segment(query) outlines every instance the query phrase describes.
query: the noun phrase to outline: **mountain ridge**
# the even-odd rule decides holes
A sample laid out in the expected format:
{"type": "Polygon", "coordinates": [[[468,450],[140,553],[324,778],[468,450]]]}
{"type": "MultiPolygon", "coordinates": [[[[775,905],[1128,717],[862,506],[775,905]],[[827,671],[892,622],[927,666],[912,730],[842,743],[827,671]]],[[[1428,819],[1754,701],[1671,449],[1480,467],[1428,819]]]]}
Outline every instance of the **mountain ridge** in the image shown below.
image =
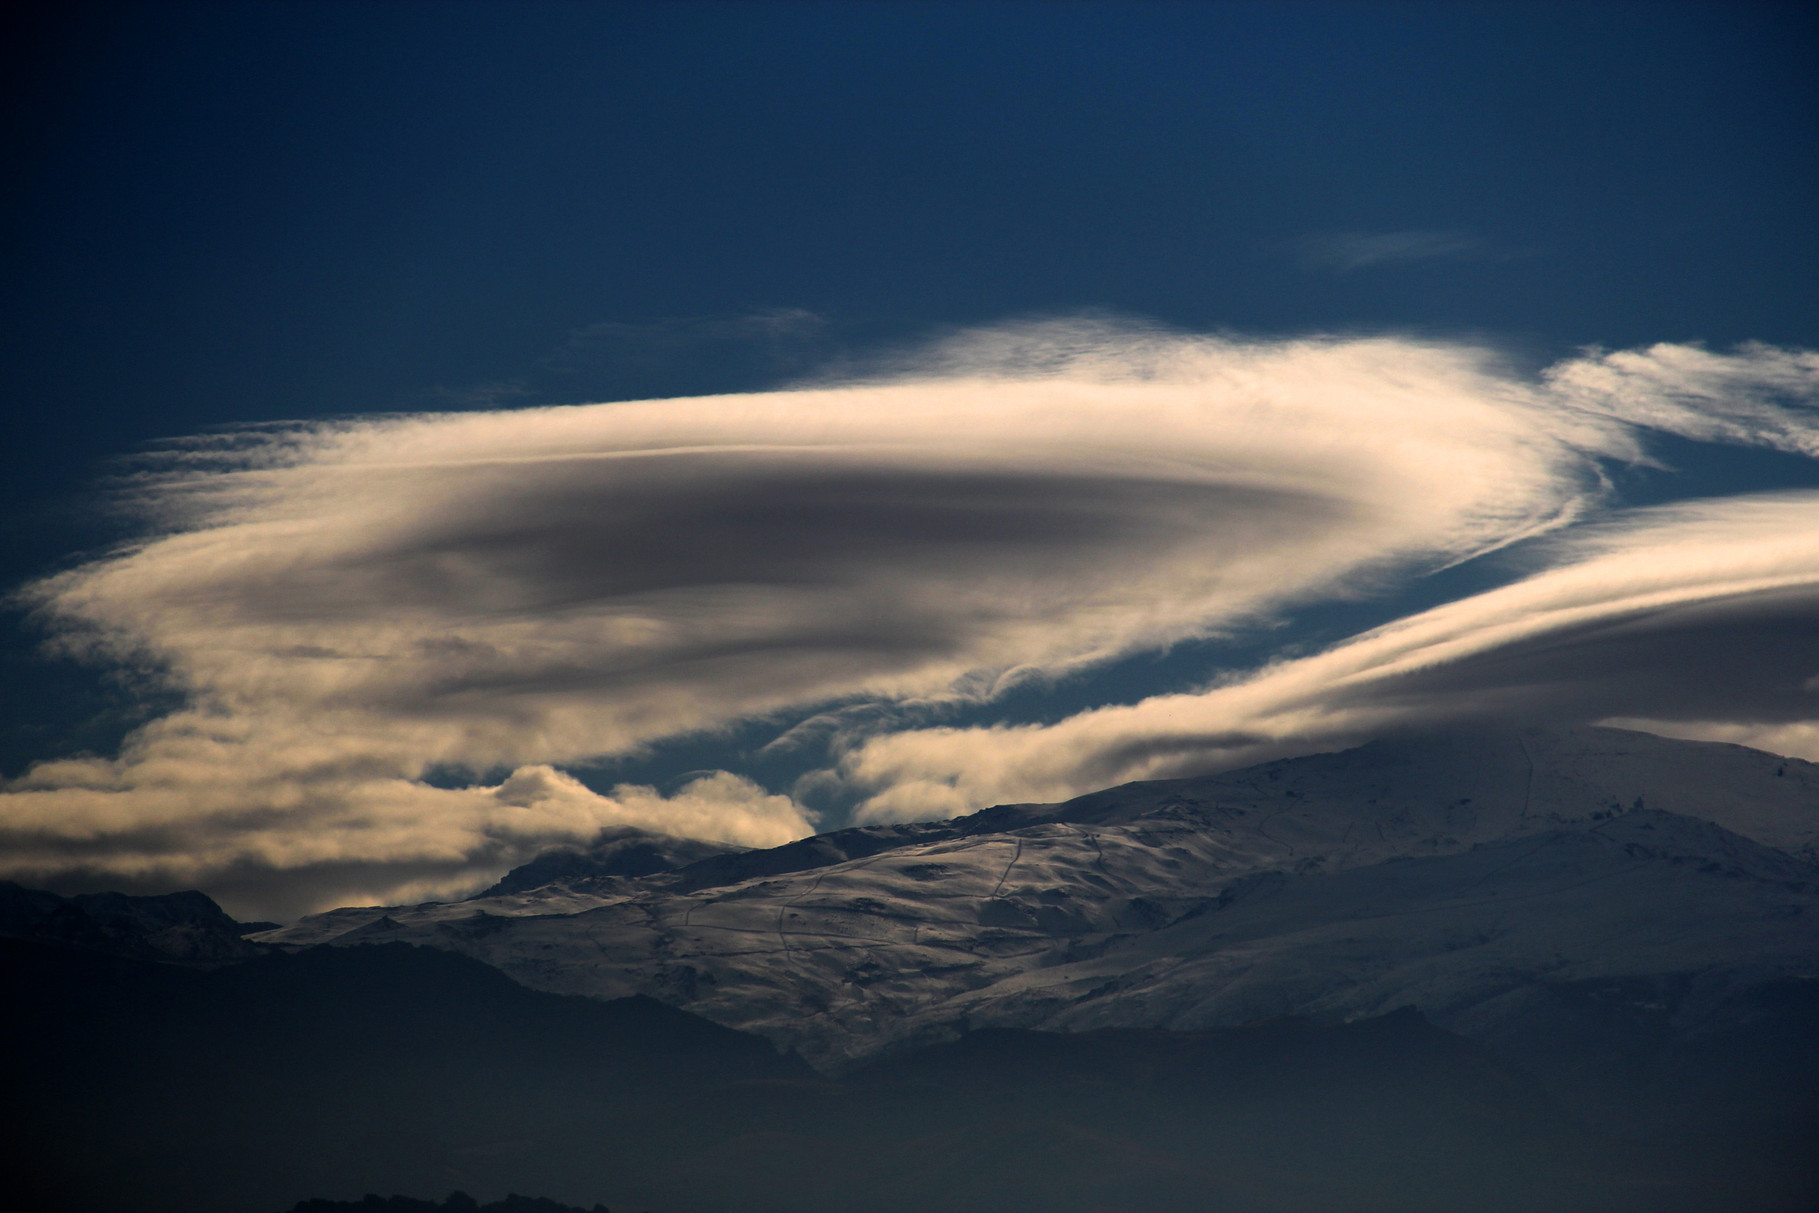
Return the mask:
{"type": "MultiPolygon", "coordinates": [[[[855,1193],[889,1191],[975,1209],[1207,1209],[1535,1207],[1694,1211],[1731,1207],[1735,1177],[1750,1174],[1752,1208],[1797,1210],[1819,1193],[1808,1147],[1819,1131],[1819,767],[1746,750],[1598,728],[1420,736],[1193,779],[1133,783],[1054,805],[1001,805],[964,819],[837,831],[765,851],[722,851],[694,859],[636,830],[520,867],[514,886],[461,902],[340,909],[247,937],[263,956],[212,968],[80,950],[84,965],[133,966],[149,997],[213,1012],[182,990],[193,977],[232,990],[265,974],[319,972],[324,988],[298,995],[329,1021],[359,1011],[322,1000],[359,966],[362,1004],[404,972],[430,974],[421,990],[393,989],[391,1019],[372,1019],[323,1070],[355,1083],[384,1058],[374,1041],[419,1049],[418,1019],[456,1013],[448,983],[494,1002],[556,1007],[644,1007],[748,1042],[789,1070],[710,1094],[700,1069],[642,1073],[650,1105],[691,1144],[663,1166],[704,1183],[678,1207],[716,1213],[739,1193],[770,1192],[775,1210],[854,1208],[855,1193]]],[[[550,1120],[544,1150],[517,1189],[568,1174],[594,1146],[550,1120]]],[[[413,1090],[455,1059],[487,1056],[496,1046],[468,1029],[461,1045],[397,1080],[413,1090]]],[[[399,1147],[396,1173],[432,1183],[422,1159],[468,1148],[453,1138],[426,1154],[399,1147]]],[[[290,996],[251,1015],[263,1031],[298,1019],[290,996]]],[[[236,1048],[237,1028],[176,1051],[236,1048]]],[[[548,1186],[536,1189],[591,1200],[598,1188],[548,1186]]],[[[535,1031],[495,1015],[496,1031],[535,1031]]]]}
{"type": "MultiPolygon", "coordinates": [[[[535,988],[607,998],[642,992],[798,1051],[825,1070],[980,1028],[1211,1027],[1287,1013],[1345,1019],[1415,1004],[1439,1023],[1490,1043],[1518,1034],[1498,1013],[1520,990],[1592,980],[1645,981],[1696,973],[1727,987],[1819,976],[1818,766],[1723,744],[1682,742],[1606,728],[1455,733],[1390,741],[1206,777],[1124,785],[1055,805],[1000,806],[959,820],[838,831],[774,849],[722,856],[630,881],[574,881],[451,905],[336,910],[253,938],[283,947],[403,940],[473,955],[535,988]]],[[[1697,1031],[1701,1004],[1688,1004],[1683,1030],[1697,1031]]]]}
{"type": "Polygon", "coordinates": [[[270,947],[248,941],[244,936],[257,929],[273,929],[276,924],[238,923],[203,892],[191,890],[159,895],[136,896],[115,892],[79,894],[68,897],[0,880],[0,937],[54,943],[123,956],[167,962],[209,965],[242,961],[268,952],[270,947]]]}

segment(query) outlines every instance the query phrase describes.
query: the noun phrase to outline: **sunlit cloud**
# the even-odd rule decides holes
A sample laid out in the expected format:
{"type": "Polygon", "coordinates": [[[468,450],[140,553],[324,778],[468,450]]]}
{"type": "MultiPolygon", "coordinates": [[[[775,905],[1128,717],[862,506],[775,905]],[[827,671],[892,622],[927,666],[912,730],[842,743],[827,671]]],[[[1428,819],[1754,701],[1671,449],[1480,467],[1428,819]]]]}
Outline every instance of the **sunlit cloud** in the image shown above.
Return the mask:
{"type": "MultiPolygon", "coordinates": [[[[1389,706],[1381,687],[1437,703],[1519,702],[1515,691],[1458,689],[1385,672],[1396,644],[1468,672],[1470,645],[1562,614],[1512,587],[1453,640],[1431,613],[1343,649],[1205,694],[1088,714],[1050,729],[922,730],[862,737],[893,719],[867,705],[988,702],[1005,688],[1254,624],[1308,602],[1387,593],[1421,574],[1595,521],[1605,502],[1600,461],[1645,461],[1644,429],[1799,449],[1817,375],[1810,356],[1754,347],[1723,356],[1673,347],[1587,357],[1529,379],[1478,347],[1390,338],[1243,342],[1080,320],[964,332],[861,380],[761,394],[367,419],[266,430],[176,448],[138,492],[149,538],[31,587],[27,596],[67,652],[145,671],[187,698],[185,707],[135,732],[118,755],[42,763],[0,794],[6,875],[44,880],[64,872],[215,886],[233,879],[292,910],[351,899],[455,894],[537,849],[622,823],[763,846],[827,825],[788,797],[722,772],[666,798],[632,788],[597,795],[560,770],[771,719],[790,748],[848,739],[837,780],[865,795],[869,818],[945,815],[998,799],[1045,798],[1124,778],[1353,735],[1427,711],[1389,706]]],[[[1548,548],[1562,564],[1523,585],[1648,547],[1651,523],[1618,524],[1548,548]]],[[[1798,505],[1782,502],[1763,534],[1783,526],[1793,562],[1811,539],[1798,505]]],[[[1700,720],[1744,720],[1733,704],[1700,720]]]]}
{"type": "Polygon", "coordinates": [[[1756,344],[1723,354],[1695,346],[1661,344],[1642,350],[1592,353],[1549,369],[1544,376],[1549,389],[1564,402],[1632,424],[1699,440],[1765,447],[1819,457],[1819,400],[1814,391],[1819,379],[1819,351],[1782,349],[1756,344]]]}
{"type": "Polygon", "coordinates": [[[707,773],[666,797],[651,787],[623,784],[602,795],[546,764],[524,765],[498,784],[445,788],[390,774],[380,763],[355,771],[344,761],[310,768],[322,755],[301,735],[297,755],[279,755],[237,722],[182,714],[156,723],[132,740],[119,760],[80,758],[41,764],[4,793],[4,844],[9,875],[38,882],[83,881],[133,889],[205,885],[230,908],[252,916],[289,917],[334,905],[419,901],[464,895],[552,845],[586,845],[608,827],[627,826],[756,846],[775,846],[813,832],[813,823],[793,801],[728,772],[707,773]]]}
{"type": "Polygon", "coordinates": [[[1551,545],[1559,564],[1507,586],[1410,616],[1311,657],[1278,663],[1232,684],[1081,713],[1055,725],[911,730],[865,740],[844,757],[838,776],[873,793],[859,810],[862,821],[951,815],[1002,802],[1057,800],[1122,781],[1203,773],[1313,749],[1339,749],[1391,730],[1487,720],[1610,720],[1698,737],[1799,746],[1786,751],[1819,758],[1810,745],[1819,711],[1819,493],[1732,498],[1639,512],[1551,545]]]}

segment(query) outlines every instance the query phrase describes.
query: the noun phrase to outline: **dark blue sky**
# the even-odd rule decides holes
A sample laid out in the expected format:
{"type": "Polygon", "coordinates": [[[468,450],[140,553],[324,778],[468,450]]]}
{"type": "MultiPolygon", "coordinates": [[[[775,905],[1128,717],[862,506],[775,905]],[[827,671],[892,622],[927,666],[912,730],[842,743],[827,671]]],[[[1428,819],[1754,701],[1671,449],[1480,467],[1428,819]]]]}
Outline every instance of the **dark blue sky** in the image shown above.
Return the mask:
{"type": "MultiPolygon", "coordinates": [[[[1513,4],[170,4],[41,6],[11,17],[3,370],[7,441],[0,448],[0,570],[9,588],[119,534],[93,490],[118,457],[210,427],[351,413],[611,399],[754,388],[958,326],[1091,309],[1246,335],[1382,330],[1485,339],[1538,366],[1580,346],[1682,341],[1819,346],[1819,20],[1803,4],[1513,4]]],[[[3,768],[110,737],[112,692],[27,656],[33,634],[9,623],[3,768]]],[[[1720,489],[1811,481],[1807,460],[1736,453],[1702,473],[1720,489]]]]}

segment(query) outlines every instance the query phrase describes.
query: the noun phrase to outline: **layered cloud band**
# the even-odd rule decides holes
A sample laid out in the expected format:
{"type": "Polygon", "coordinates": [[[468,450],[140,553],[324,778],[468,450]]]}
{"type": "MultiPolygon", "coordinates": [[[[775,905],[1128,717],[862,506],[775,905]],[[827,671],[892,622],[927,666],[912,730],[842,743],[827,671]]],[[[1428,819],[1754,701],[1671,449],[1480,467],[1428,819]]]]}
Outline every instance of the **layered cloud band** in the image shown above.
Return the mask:
{"type": "Polygon", "coordinates": [[[822,777],[863,798],[863,820],[938,815],[1356,739],[1381,729],[1461,715],[1563,711],[1800,742],[1815,657],[1806,627],[1819,561],[1815,500],[1797,494],[1614,515],[1601,469],[1645,460],[1648,430],[1813,454],[1819,358],[1760,346],[1720,355],[1684,346],[1587,356],[1526,377],[1483,348],[1388,338],[1244,343],[1082,323],[967,333],[885,377],[752,395],[340,421],[181,446],[136,491],[151,537],[31,587],[26,594],[67,651],[145,670],[185,696],[185,707],[135,732],[118,755],[46,761],[0,792],[4,875],[38,879],[74,873],[262,891],[268,912],[456,893],[537,849],[627,823],[752,844],[776,844],[823,824],[794,800],[722,771],[666,797],[637,786],[592,792],[559,770],[764,719],[787,725],[826,705],[983,702],[1016,685],[1253,624],[1307,602],[1378,594],[1525,540],[1530,576],[1218,687],[1088,712],[1054,725],[897,729],[850,737],[822,777]],[[1721,662],[1729,678],[1662,679],[1668,660],[1721,662]]]}

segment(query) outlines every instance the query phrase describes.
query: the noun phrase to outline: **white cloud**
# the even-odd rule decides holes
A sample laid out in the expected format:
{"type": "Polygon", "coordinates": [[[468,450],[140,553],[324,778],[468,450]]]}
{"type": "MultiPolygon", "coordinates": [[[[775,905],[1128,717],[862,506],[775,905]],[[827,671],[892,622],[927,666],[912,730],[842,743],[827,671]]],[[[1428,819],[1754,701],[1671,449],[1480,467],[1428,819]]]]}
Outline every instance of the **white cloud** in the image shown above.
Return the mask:
{"type": "Polygon", "coordinates": [[[399,776],[380,763],[363,770],[299,737],[289,762],[276,762],[240,722],[182,714],[152,725],[116,760],[81,758],[41,765],[7,788],[0,831],[8,876],[37,881],[85,877],[145,887],[209,885],[230,908],[248,916],[292,916],[333,905],[387,903],[466,895],[551,845],[588,843],[607,827],[624,825],[761,847],[778,845],[813,832],[813,821],[792,801],[725,771],[700,776],[666,798],[650,787],[623,784],[602,796],[545,763],[521,766],[498,785],[443,788],[399,776]]]}
{"type": "MultiPolygon", "coordinates": [[[[1667,407],[1698,416],[1696,365],[1670,346],[1645,352],[1649,376],[1608,355],[1529,381],[1478,348],[1392,339],[1237,342],[1075,321],[963,333],[878,380],[764,394],[360,420],[254,433],[180,449],[142,495],[152,537],[33,587],[31,599],[71,651],[152,671],[189,697],[186,708],[138,730],[117,757],[44,763],[0,794],[0,876],[74,872],[220,888],[235,881],[291,908],[361,890],[380,900],[479,882],[514,856],[618,822],[758,844],[809,830],[803,811],[729,775],[665,800],[622,789],[598,798],[555,768],[634,752],[654,742],[819,706],[988,696],[1005,684],[1225,630],[1300,602],[1361,593],[1585,519],[1599,501],[1596,458],[1641,459],[1634,428],[1667,407]],[[426,774],[467,768],[474,787],[431,787],[426,774]],[[503,801],[480,773],[513,769],[503,801]]],[[[846,777],[873,790],[875,816],[953,812],[1012,787],[1052,791],[1172,762],[1120,753],[1240,754],[1218,736],[1267,724],[1260,746],[1328,736],[1336,712],[1363,728],[1374,710],[1329,705],[1313,687],[1303,708],[1236,711],[1230,728],[1198,709],[1172,722],[1159,700],[1069,757],[1041,739],[1089,727],[879,737],[852,757],[846,777]]],[[[1775,406],[1792,418],[1813,394],[1806,356],[1752,349],[1706,395],[1731,402],[1778,375],[1775,406]]]]}
{"type": "Polygon", "coordinates": [[[866,821],[948,816],[1000,802],[1056,800],[1126,780],[1165,777],[1242,765],[1293,751],[1343,747],[1389,729],[1486,717],[1679,722],[1682,735],[1793,745],[1806,753],[1819,712],[1819,625],[1819,493],[1734,498],[1651,510],[1558,543],[1562,563],[1516,583],[1405,618],[1312,657],[1280,663],[1232,685],[1082,713],[1055,725],[909,731],[865,740],[844,758],[839,775],[855,787],[876,789],[859,814],[866,821]]]}
{"type": "Polygon", "coordinates": [[[1625,422],[1698,440],[1767,447],[1819,457],[1819,400],[1814,393],[1819,378],[1819,351],[1780,349],[1759,344],[1747,345],[1729,353],[1716,353],[1697,346],[1659,344],[1644,350],[1592,353],[1549,369],[1544,378],[1550,390],[1567,404],[1625,422]]]}

